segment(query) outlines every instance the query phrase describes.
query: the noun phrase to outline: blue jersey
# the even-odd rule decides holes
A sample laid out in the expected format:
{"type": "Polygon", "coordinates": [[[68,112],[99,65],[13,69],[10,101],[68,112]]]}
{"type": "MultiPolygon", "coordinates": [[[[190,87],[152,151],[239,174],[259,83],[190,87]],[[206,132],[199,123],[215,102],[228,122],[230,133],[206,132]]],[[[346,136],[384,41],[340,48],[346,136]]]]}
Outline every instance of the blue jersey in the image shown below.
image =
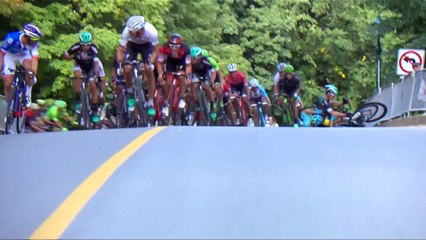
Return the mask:
{"type": "Polygon", "coordinates": [[[262,85],[259,85],[258,87],[264,97],[268,97],[267,93],[265,89],[262,85]]]}
{"type": "Polygon", "coordinates": [[[20,40],[22,35],[25,34],[21,31],[17,31],[15,32],[11,32],[7,34],[5,38],[1,48],[3,52],[8,52],[14,54],[19,54],[23,52],[28,51],[30,52],[32,56],[38,56],[38,42],[34,43],[34,45],[23,45],[20,40]]]}

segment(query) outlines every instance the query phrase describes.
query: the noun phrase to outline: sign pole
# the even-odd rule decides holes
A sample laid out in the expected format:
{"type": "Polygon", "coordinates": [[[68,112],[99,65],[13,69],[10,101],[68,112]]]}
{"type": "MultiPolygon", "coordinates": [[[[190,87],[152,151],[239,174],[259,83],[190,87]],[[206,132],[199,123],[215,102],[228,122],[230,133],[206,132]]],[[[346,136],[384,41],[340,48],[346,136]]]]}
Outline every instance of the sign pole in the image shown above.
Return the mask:
{"type": "Polygon", "coordinates": [[[377,90],[380,95],[381,92],[381,85],[380,87],[381,81],[381,55],[382,51],[381,42],[381,34],[382,33],[378,32],[377,39],[376,60],[377,62],[377,77],[376,84],[377,90]]]}

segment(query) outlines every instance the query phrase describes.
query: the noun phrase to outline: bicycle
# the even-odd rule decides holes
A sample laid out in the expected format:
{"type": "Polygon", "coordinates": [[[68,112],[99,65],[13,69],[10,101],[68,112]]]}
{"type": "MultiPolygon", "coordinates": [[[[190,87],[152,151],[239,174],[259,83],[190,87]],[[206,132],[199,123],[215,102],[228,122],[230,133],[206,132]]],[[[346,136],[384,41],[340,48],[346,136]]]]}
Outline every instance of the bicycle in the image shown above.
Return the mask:
{"type": "Polygon", "coordinates": [[[24,103],[26,98],[26,69],[22,66],[18,66],[16,70],[10,69],[9,70],[13,71],[14,75],[11,89],[9,99],[7,102],[7,106],[5,126],[5,133],[7,134],[12,133],[11,129],[16,118],[16,132],[19,134],[23,132],[25,128],[25,115],[24,111],[25,107],[24,103]]]}
{"type": "Polygon", "coordinates": [[[203,84],[210,84],[204,81],[203,82],[203,77],[195,77],[199,80],[194,82],[191,85],[198,84],[198,101],[196,104],[199,106],[195,108],[195,113],[191,113],[189,114],[188,125],[195,125],[208,126],[211,124],[210,109],[210,103],[206,98],[206,93],[202,85],[203,84]]]}
{"type": "MultiPolygon", "coordinates": [[[[77,111],[77,118],[78,126],[82,129],[90,129],[94,126],[91,123],[91,118],[90,120],[91,112],[91,106],[90,102],[89,81],[90,77],[88,74],[82,73],[82,76],[80,77],[82,80],[80,87],[80,98],[81,108],[79,114],[77,111]]],[[[69,78],[69,80],[75,80],[78,78],[76,77],[72,77],[74,78],[69,78]]]]}
{"type": "Polygon", "coordinates": [[[182,121],[184,117],[184,111],[186,104],[185,104],[181,106],[179,104],[180,99],[179,98],[179,90],[180,92],[179,84],[180,80],[178,78],[186,74],[179,72],[171,72],[166,74],[171,74],[173,77],[169,91],[166,101],[166,105],[165,107],[167,108],[166,112],[163,112],[165,116],[164,123],[166,125],[170,125],[170,123],[173,123],[173,125],[177,126],[181,125],[182,121]]]}
{"type": "Polygon", "coordinates": [[[108,114],[110,114],[115,117],[115,127],[118,128],[124,128],[129,127],[130,119],[130,112],[128,111],[127,98],[126,86],[123,78],[121,77],[117,77],[116,85],[115,88],[119,90],[115,91],[114,90],[113,98],[114,104],[115,102],[115,108],[113,112],[108,112],[108,114]]]}
{"type": "MultiPolygon", "coordinates": [[[[290,96],[286,94],[280,94],[275,102],[274,110],[275,109],[279,109],[279,113],[274,117],[281,119],[281,126],[293,126],[294,120],[294,116],[291,105],[289,101],[290,96]],[[282,105],[280,104],[282,101],[282,105]]],[[[276,113],[275,110],[274,113],[276,113]]]]}
{"type": "Polygon", "coordinates": [[[132,80],[135,97],[135,108],[136,112],[131,113],[131,122],[134,121],[137,127],[141,127],[152,126],[154,125],[154,120],[155,120],[154,116],[148,116],[145,107],[146,103],[146,98],[145,89],[143,85],[143,79],[144,71],[141,62],[137,60],[127,61],[124,63],[132,66],[132,80]]]}
{"type": "Polygon", "coordinates": [[[236,105],[236,110],[235,108],[238,117],[237,120],[238,121],[239,119],[239,124],[235,124],[237,125],[244,126],[248,126],[248,115],[249,115],[245,106],[244,99],[242,98],[246,95],[241,96],[238,94],[234,94],[236,95],[231,95],[230,98],[231,103],[235,101],[237,101],[235,105],[236,105]]]}
{"type": "Polygon", "coordinates": [[[260,99],[256,102],[258,103],[251,104],[252,109],[253,108],[256,108],[256,110],[254,113],[255,116],[254,116],[257,121],[255,124],[256,126],[265,127],[266,125],[266,121],[265,116],[263,111],[263,107],[267,105],[269,103],[262,101],[262,98],[258,98],[260,99]],[[257,117],[256,119],[256,115],[257,113],[257,117]]]}

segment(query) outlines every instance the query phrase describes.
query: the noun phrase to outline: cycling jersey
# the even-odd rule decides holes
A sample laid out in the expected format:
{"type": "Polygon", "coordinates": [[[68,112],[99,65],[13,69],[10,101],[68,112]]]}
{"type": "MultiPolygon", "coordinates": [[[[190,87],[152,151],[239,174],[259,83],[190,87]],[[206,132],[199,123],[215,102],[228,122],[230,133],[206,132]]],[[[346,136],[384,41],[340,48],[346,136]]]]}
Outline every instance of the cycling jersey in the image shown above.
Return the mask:
{"type": "Polygon", "coordinates": [[[87,73],[91,70],[92,70],[94,61],[98,59],[97,54],[98,56],[98,49],[96,45],[95,44],[91,44],[89,49],[87,50],[89,51],[83,51],[83,47],[79,43],[75,43],[67,52],[69,55],[73,55],[74,59],[76,63],[81,69],[87,73]]]}
{"type": "Polygon", "coordinates": [[[301,78],[299,75],[295,74],[293,74],[293,78],[291,79],[289,79],[286,75],[284,78],[280,78],[277,83],[281,94],[282,93],[292,96],[300,86],[301,78]]]}
{"type": "Polygon", "coordinates": [[[210,62],[213,67],[215,71],[219,71],[219,69],[220,69],[218,64],[216,60],[214,58],[210,57],[208,57],[208,61],[210,62]]]}
{"type": "Polygon", "coordinates": [[[214,70],[213,67],[206,57],[202,56],[199,62],[197,63],[192,63],[192,70],[193,74],[197,75],[202,78],[203,78],[204,81],[210,80],[210,74],[215,71],[214,70]]]}
{"type": "Polygon", "coordinates": [[[162,63],[171,59],[184,59],[186,64],[190,64],[191,58],[190,53],[190,49],[187,43],[182,43],[180,47],[176,50],[171,49],[169,43],[165,43],[160,47],[159,52],[158,58],[157,60],[162,63]]]}
{"type": "Polygon", "coordinates": [[[336,117],[330,114],[333,110],[333,101],[327,101],[324,96],[320,96],[322,97],[318,97],[314,104],[316,108],[316,114],[320,114],[321,115],[326,119],[326,117],[328,117],[330,121],[335,121],[336,117]]]}
{"type": "Polygon", "coordinates": [[[176,50],[171,49],[169,43],[165,43],[160,47],[158,56],[157,61],[161,63],[166,63],[166,72],[172,72],[185,71],[185,66],[191,63],[191,59],[190,50],[189,46],[185,43],[182,43],[180,47],[176,50]]]}
{"type": "Polygon", "coordinates": [[[32,57],[38,57],[38,42],[34,42],[34,43],[30,45],[31,44],[22,45],[20,38],[25,34],[21,31],[17,31],[15,32],[11,32],[7,34],[4,40],[2,45],[1,50],[6,53],[16,54],[20,54],[27,51],[31,54],[32,57]]]}
{"type": "Polygon", "coordinates": [[[232,85],[236,85],[243,84],[244,85],[248,83],[246,75],[241,71],[237,71],[235,77],[234,77],[230,74],[229,73],[226,77],[226,82],[230,84],[232,87],[232,85]]]}

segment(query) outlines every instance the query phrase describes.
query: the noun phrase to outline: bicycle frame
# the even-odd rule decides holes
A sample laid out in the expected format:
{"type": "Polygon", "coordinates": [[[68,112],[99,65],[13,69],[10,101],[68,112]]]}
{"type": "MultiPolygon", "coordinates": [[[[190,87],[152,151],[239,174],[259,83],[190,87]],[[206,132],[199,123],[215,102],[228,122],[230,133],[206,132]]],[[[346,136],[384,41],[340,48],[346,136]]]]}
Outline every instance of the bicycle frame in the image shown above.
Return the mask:
{"type": "MultiPolygon", "coordinates": [[[[137,118],[132,120],[136,120],[137,127],[144,127],[148,125],[153,125],[154,119],[153,117],[148,120],[147,114],[145,110],[146,97],[145,96],[143,86],[143,77],[144,73],[143,70],[143,66],[141,67],[142,64],[139,61],[136,60],[132,61],[126,61],[126,64],[130,64],[132,67],[132,81],[134,90],[136,105],[135,103],[136,110],[136,114],[135,117],[137,118]]],[[[134,118],[134,116],[131,117],[134,118]]]]}
{"type": "Polygon", "coordinates": [[[16,118],[16,130],[18,134],[22,133],[24,131],[25,125],[24,103],[23,102],[25,98],[26,90],[26,83],[25,79],[26,75],[26,70],[22,66],[18,66],[17,70],[9,69],[14,71],[12,86],[9,97],[7,107],[7,113],[5,127],[5,134],[9,134],[15,118],[16,118]]]}
{"type": "Polygon", "coordinates": [[[237,110],[237,114],[239,117],[241,126],[247,126],[248,116],[245,106],[243,96],[237,95],[238,96],[233,95],[229,97],[231,102],[236,101],[237,101],[236,105],[237,107],[236,112],[237,110]]]}

